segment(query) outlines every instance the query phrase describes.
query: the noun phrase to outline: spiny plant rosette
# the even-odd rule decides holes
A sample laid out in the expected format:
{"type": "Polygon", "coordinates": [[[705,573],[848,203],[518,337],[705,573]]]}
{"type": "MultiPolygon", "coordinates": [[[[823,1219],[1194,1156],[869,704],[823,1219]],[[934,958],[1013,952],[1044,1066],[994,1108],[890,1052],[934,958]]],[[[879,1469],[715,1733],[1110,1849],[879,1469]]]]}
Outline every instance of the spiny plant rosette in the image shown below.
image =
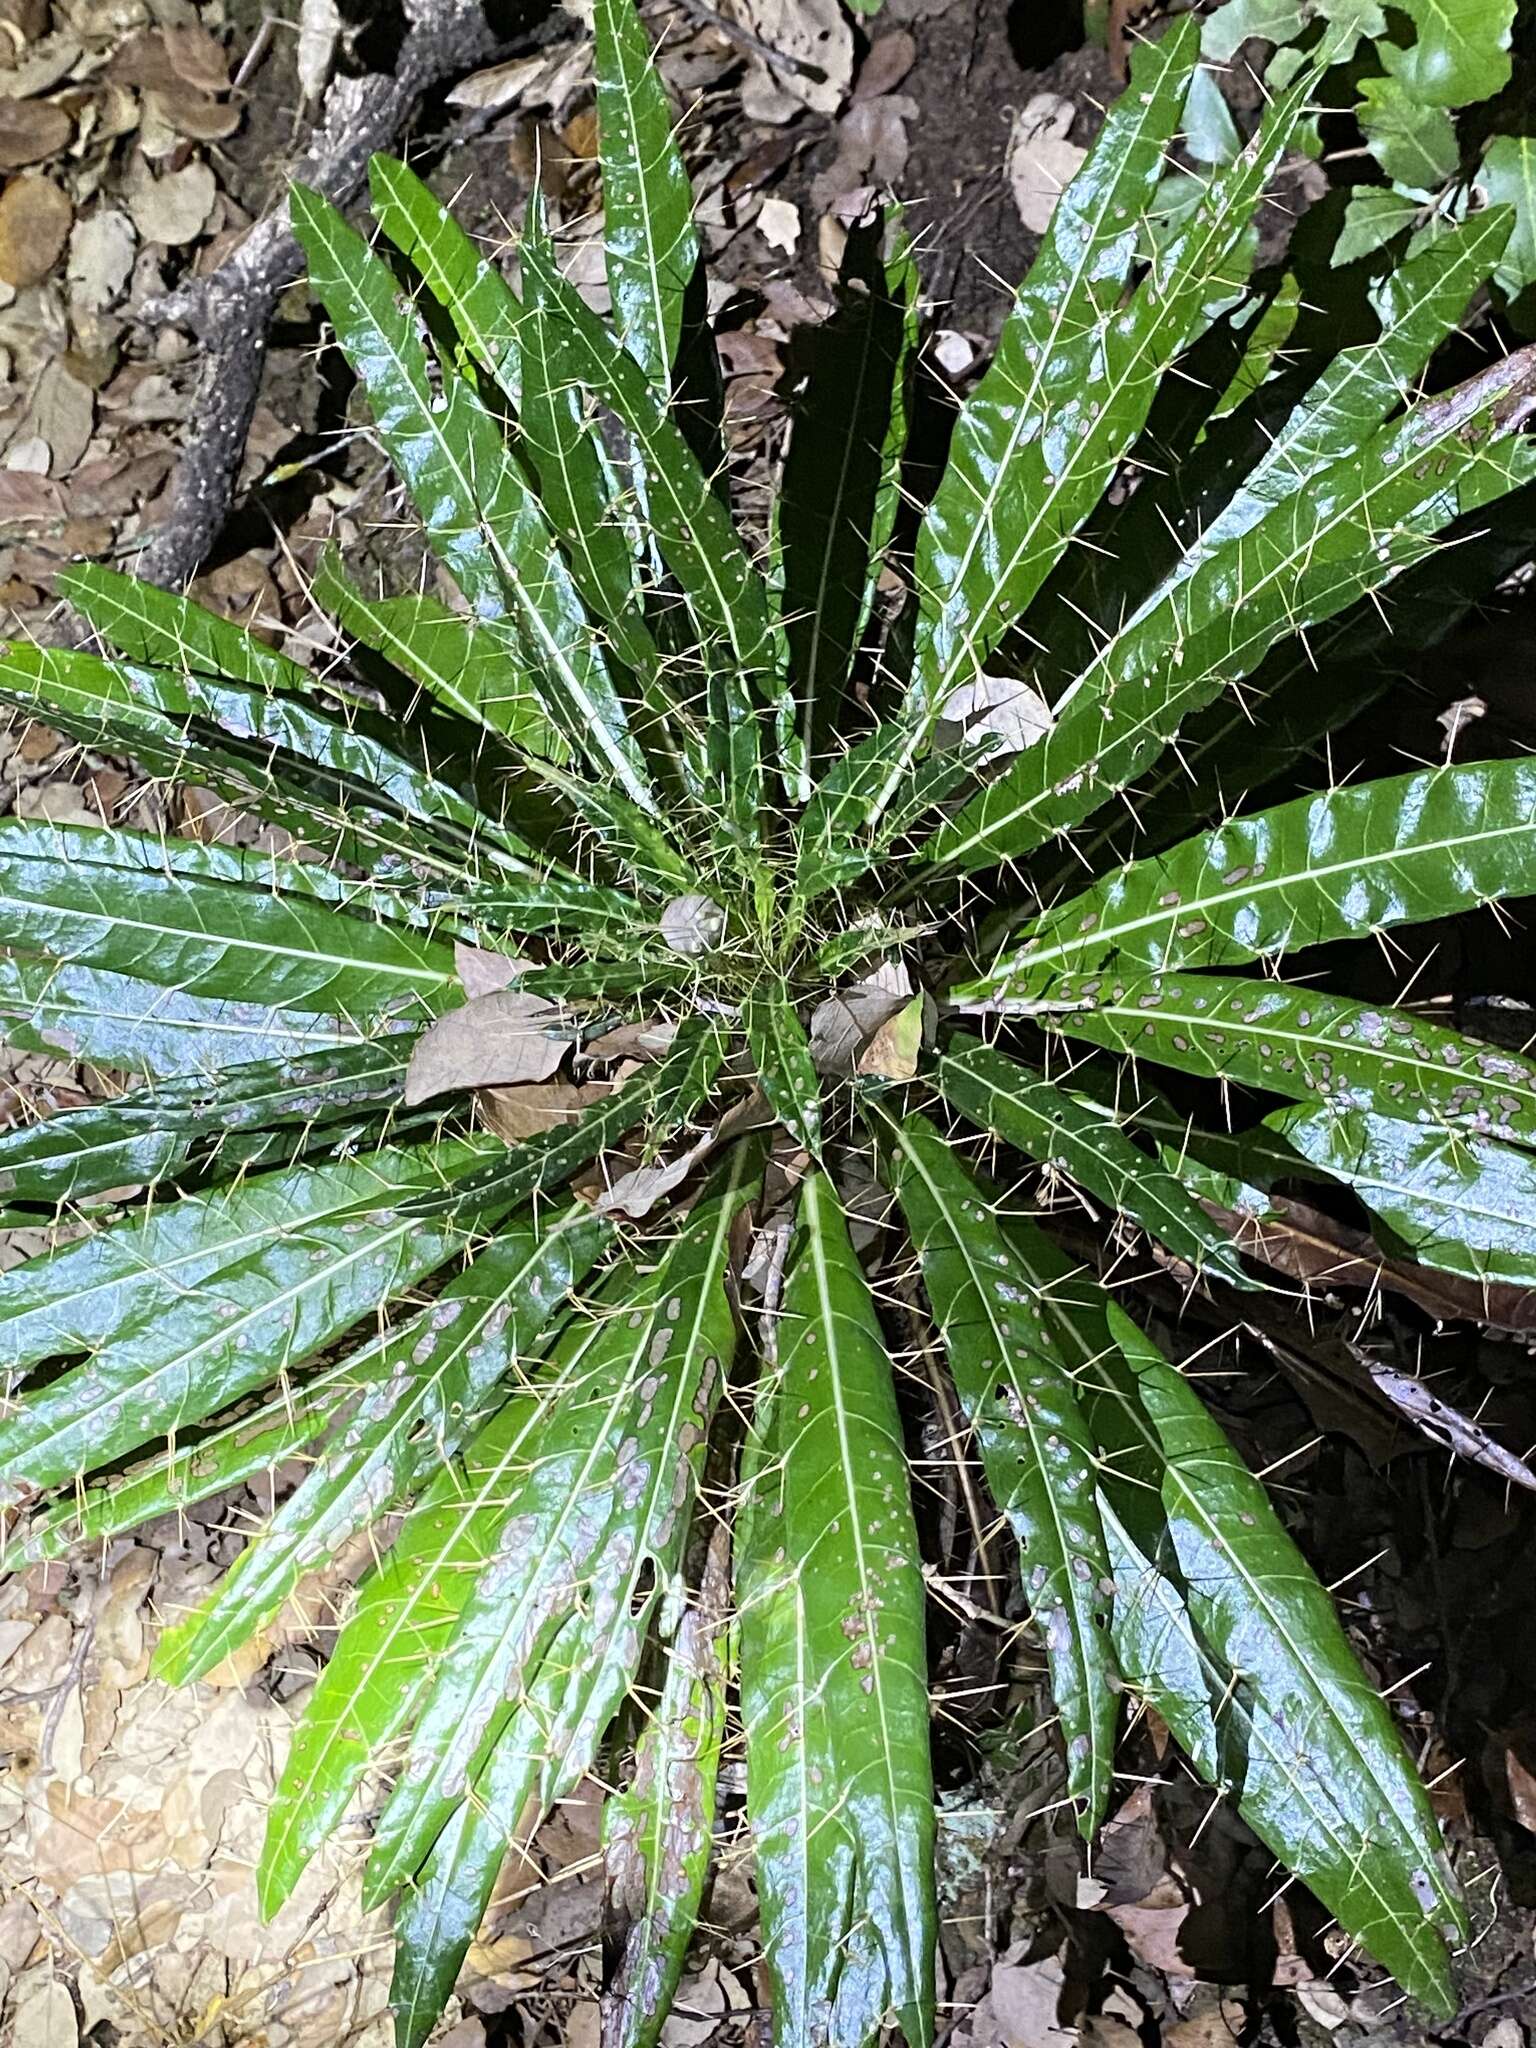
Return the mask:
{"type": "Polygon", "coordinates": [[[1270,365],[1250,277],[1255,209],[1331,62],[1319,45],[1231,163],[1202,181],[1170,170],[1197,58],[1189,19],[1146,48],[1015,299],[993,364],[958,413],[938,484],[903,462],[918,324],[911,252],[856,231],[762,531],[735,517],[686,312],[697,256],[686,179],[638,19],[598,0],[597,60],[611,328],[564,281],[536,207],[519,246],[520,297],[399,162],[373,165],[377,252],[311,192],[292,199],[313,282],[459,604],[361,589],[330,559],[315,588],[351,644],[350,667],[319,674],[186,601],[94,567],[62,581],[113,656],[16,646],[0,672],[11,705],[281,827],[308,858],[12,818],[0,826],[2,997],[13,1041],[140,1077],[124,1094],[0,1139],[10,1223],[84,1218],[90,1230],[0,1281],[12,1558],[52,1558],[301,1457],[309,1467],[203,1608],[167,1630],[158,1671],[192,1681],[271,1620],[302,1577],[387,1517],[276,1792],[257,1883],[272,1913],[366,1782],[378,1788],[366,1896],[397,1899],[396,2027],[414,2045],[444,2006],[511,1835],[597,1770],[619,1783],[607,1800],[615,2048],[656,2041],[684,1963],[708,1871],[720,1750],[738,1724],[776,2040],[863,2044],[893,2019],[915,2045],[935,2036],[935,1839],[921,1561],[889,1335],[869,1275],[927,1305],[990,1494],[1016,1537],[1083,1836],[1104,1818],[1123,1700],[1151,1704],[1198,1771],[1406,1990],[1445,2011],[1464,1913],[1429,1803],[1324,1591],[1197,1395],[1019,1188],[1021,1176],[1074,1185],[1110,1240],[1139,1226],[1193,1286],[1261,1287],[1212,1212],[1261,1215],[1279,1178],[1347,1183],[1404,1253],[1457,1275],[1536,1281],[1536,1065],[1278,973],[1284,955],[1536,887],[1536,766],[1516,760],[1443,767],[1227,813],[1222,794],[1305,773],[1312,742],[1383,677],[1386,623],[1418,602],[1441,621],[1498,541],[1494,502],[1532,477],[1529,360],[1515,356],[1427,399],[1412,394],[1497,261],[1510,220],[1492,211],[1439,234],[1375,282],[1373,327],[1346,347],[1270,365]],[[1141,1061],[1261,1091],[1280,1106],[1239,1136],[1167,1106],[1141,1061]],[[891,1197],[872,1269],[865,1230],[872,1182],[891,1197]],[[1009,1177],[996,1186],[969,1163],[982,1133],[1009,1177]]]}

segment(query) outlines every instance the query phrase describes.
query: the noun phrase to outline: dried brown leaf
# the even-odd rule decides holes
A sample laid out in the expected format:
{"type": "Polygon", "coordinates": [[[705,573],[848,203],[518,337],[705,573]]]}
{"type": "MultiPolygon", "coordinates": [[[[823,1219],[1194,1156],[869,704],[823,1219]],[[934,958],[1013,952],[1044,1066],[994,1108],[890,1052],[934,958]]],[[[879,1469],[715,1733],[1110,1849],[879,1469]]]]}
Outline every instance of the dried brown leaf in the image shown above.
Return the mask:
{"type": "Polygon", "coordinates": [[[55,103],[35,100],[0,100],[0,170],[12,170],[43,161],[65,148],[73,136],[74,124],[66,110],[55,103]]]}
{"type": "Polygon", "coordinates": [[[506,988],[473,998],[429,1027],[412,1051],[403,1098],[409,1107],[449,1091],[545,1081],[554,1073],[571,1047],[571,1031],[562,1007],[546,998],[506,988]]]}
{"type": "Polygon", "coordinates": [[[64,249],[73,221],[73,205],[59,186],[43,176],[27,174],[12,179],[0,195],[0,282],[21,288],[40,283],[53,268],[64,249]]]}
{"type": "Polygon", "coordinates": [[[531,964],[515,956],[498,953],[475,947],[460,941],[454,945],[455,962],[460,981],[467,996],[473,998],[507,988],[531,964]]]}
{"type": "Polygon", "coordinates": [[[823,114],[836,113],[851,85],[855,44],[851,23],[838,0],[735,0],[730,12],[757,41],[775,52],[775,63],[757,55],[742,90],[742,104],[749,118],[775,124],[789,118],[801,105],[823,114]]]}
{"type": "Polygon", "coordinates": [[[875,38],[859,71],[853,94],[855,102],[872,99],[891,92],[906,78],[916,60],[917,50],[915,39],[906,29],[897,28],[875,38]]]}
{"type": "Polygon", "coordinates": [[[117,301],[126,286],[132,270],[137,240],[128,214],[112,209],[101,209],[77,221],[71,232],[66,274],[71,306],[77,316],[99,314],[117,301]]]}
{"type": "Polygon", "coordinates": [[[1015,114],[1004,166],[1021,221],[1035,234],[1045,233],[1060,195],[1083,162],[1087,150],[1066,140],[1077,112],[1072,101],[1055,93],[1037,93],[1015,114]]]}
{"type": "Polygon", "coordinates": [[[233,135],[240,125],[241,116],[238,108],[189,89],[179,89],[168,91],[154,91],[146,94],[146,111],[180,135],[199,142],[222,141],[233,135]]]}
{"type": "Polygon", "coordinates": [[[229,85],[228,60],[223,47],[208,29],[194,22],[162,29],[167,57],[174,72],[188,86],[199,92],[216,95],[227,90],[229,85]]]}
{"type": "Polygon", "coordinates": [[[570,1122],[610,1092],[606,1084],[559,1081],[483,1090],[476,1099],[487,1127],[511,1145],[546,1132],[558,1124],[570,1122]]]}
{"type": "Polygon", "coordinates": [[[137,158],[126,182],[127,207],[144,241],[175,248],[196,240],[206,226],[218,195],[216,180],[209,165],[195,161],[157,178],[142,159],[137,158]]]}

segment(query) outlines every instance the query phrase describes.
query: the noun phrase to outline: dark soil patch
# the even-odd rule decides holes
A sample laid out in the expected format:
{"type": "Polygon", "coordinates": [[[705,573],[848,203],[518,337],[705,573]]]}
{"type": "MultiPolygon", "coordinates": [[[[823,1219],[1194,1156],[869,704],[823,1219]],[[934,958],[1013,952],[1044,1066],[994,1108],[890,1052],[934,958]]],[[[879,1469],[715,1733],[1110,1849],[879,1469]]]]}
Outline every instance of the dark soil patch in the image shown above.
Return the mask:
{"type": "Polygon", "coordinates": [[[911,218],[925,256],[925,285],[931,298],[948,306],[948,325],[995,336],[1014,286],[1022,278],[1038,244],[1020,220],[1004,169],[1013,113],[1036,93],[1050,91],[1072,100],[1078,110],[1070,138],[1081,145],[1096,134],[1114,90],[1107,53],[1091,45],[1067,52],[1039,69],[1026,69],[1020,61],[1004,8],[975,0],[915,26],[919,57],[903,88],[920,106],[905,182],[911,218]]]}

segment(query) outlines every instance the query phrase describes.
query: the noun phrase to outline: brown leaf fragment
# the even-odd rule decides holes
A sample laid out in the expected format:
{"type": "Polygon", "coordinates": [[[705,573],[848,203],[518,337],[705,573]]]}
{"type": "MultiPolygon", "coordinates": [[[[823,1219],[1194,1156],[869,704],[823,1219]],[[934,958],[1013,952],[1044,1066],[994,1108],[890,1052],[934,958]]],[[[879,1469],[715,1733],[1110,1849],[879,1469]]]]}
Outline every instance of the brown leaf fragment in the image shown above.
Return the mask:
{"type": "Polygon", "coordinates": [[[852,96],[856,102],[875,98],[891,92],[904,80],[916,61],[917,49],[915,40],[907,29],[897,28],[875,38],[859,71],[852,96]]]}
{"type": "Polygon", "coordinates": [[[229,85],[228,61],[224,49],[208,29],[196,23],[162,29],[167,58],[177,77],[194,90],[214,96],[225,91],[229,85]]]}
{"type": "Polygon", "coordinates": [[[52,102],[0,100],[0,170],[12,170],[43,161],[67,147],[75,125],[64,108],[52,102]]]}
{"type": "Polygon", "coordinates": [[[0,195],[0,281],[21,289],[41,282],[50,273],[64,249],[74,217],[70,200],[56,184],[40,175],[22,175],[11,180],[0,195]]]}
{"type": "Polygon", "coordinates": [[[1498,1443],[1480,1424],[1437,1396],[1424,1381],[1380,1362],[1351,1346],[1378,1391],[1425,1435],[1449,1449],[1456,1456],[1483,1467],[1510,1484],[1536,1492],[1536,1475],[1526,1463],[1498,1443]]]}
{"type": "Polygon", "coordinates": [[[545,1081],[556,1071],[572,1043],[572,1030],[560,1005],[536,995],[503,988],[475,998],[436,1021],[415,1045],[407,1072],[404,1099],[408,1107],[453,1090],[545,1081]]]}
{"type": "Polygon", "coordinates": [[[238,108],[214,100],[190,89],[155,91],[146,95],[146,108],[180,135],[199,142],[222,141],[233,135],[240,125],[241,116],[238,108]]]}
{"type": "Polygon", "coordinates": [[[484,1089],[476,1100],[488,1128],[511,1145],[539,1135],[559,1124],[570,1122],[611,1091],[603,1084],[558,1081],[484,1089]]]}
{"type": "Polygon", "coordinates": [[[509,987],[532,964],[515,956],[489,951],[456,940],[454,947],[456,970],[467,997],[475,998],[509,987]]]}
{"type": "Polygon", "coordinates": [[[1368,1235],[1353,1230],[1305,1204],[1286,1198],[1273,1217],[1260,1218],[1205,1202],[1201,1205],[1226,1228],[1240,1251],[1313,1288],[1385,1289],[1404,1295],[1441,1321],[1469,1320],[1516,1332],[1536,1330],[1536,1289],[1501,1283],[1485,1283],[1387,1258],[1368,1235]]]}
{"type": "Polygon", "coordinates": [[[193,162],[157,178],[140,159],[128,177],[126,191],[128,209],[139,232],[146,242],[179,248],[196,239],[206,226],[218,195],[213,170],[205,163],[193,162]]]}

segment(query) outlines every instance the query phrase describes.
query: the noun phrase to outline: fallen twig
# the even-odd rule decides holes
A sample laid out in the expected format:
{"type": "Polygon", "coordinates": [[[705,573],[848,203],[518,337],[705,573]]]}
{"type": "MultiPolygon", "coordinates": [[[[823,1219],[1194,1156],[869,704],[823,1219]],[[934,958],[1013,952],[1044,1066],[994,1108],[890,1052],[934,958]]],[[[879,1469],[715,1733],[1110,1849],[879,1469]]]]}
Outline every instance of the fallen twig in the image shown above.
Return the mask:
{"type": "MultiPolygon", "coordinates": [[[[204,351],[193,409],[194,436],[182,452],[168,516],[151,531],[134,565],[137,575],[168,588],[185,584],[203,561],[228,516],[262,377],[270,325],[278,298],[301,270],[299,247],[288,226],[284,193],[217,269],[147,304],[140,315],[149,324],[186,326],[200,338],[204,351]]],[[[327,91],[321,118],[305,153],[285,178],[310,185],[341,206],[361,188],[370,155],[394,141],[425,94],[444,80],[511,52],[506,28],[493,25],[481,0],[416,0],[407,9],[411,21],[393,72],[335,79],[327,91]]]]}

